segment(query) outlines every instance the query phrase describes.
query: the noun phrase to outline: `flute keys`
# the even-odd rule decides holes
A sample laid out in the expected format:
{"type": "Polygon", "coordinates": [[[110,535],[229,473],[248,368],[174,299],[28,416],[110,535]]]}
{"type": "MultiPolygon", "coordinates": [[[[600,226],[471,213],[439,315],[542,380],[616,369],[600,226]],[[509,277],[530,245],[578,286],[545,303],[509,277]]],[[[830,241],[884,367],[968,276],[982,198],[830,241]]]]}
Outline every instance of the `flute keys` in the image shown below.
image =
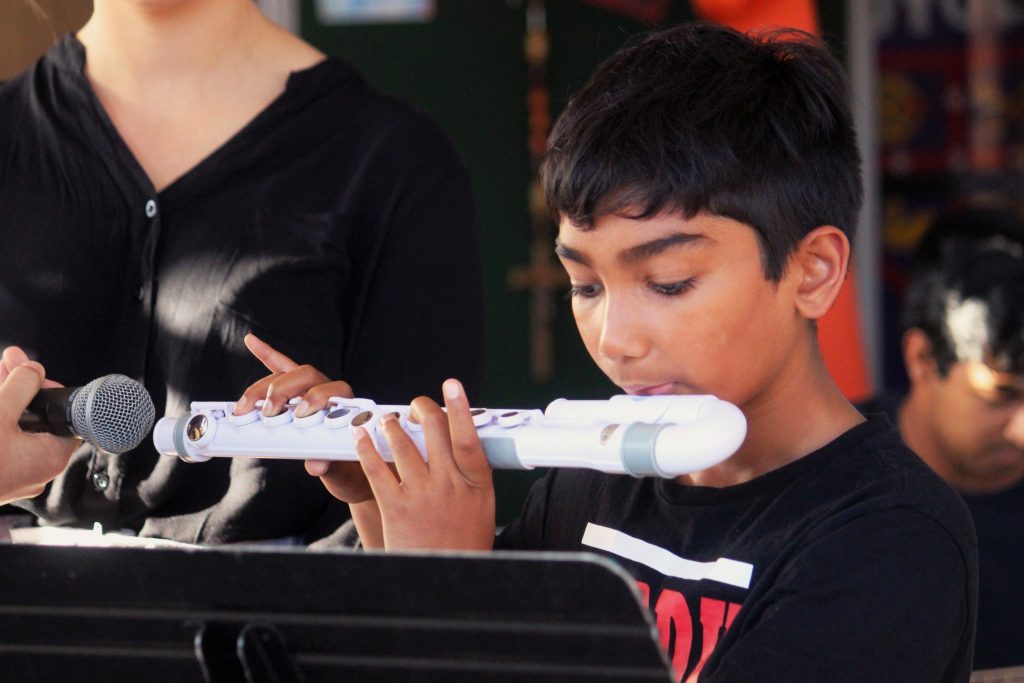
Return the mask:
{"type": "Polygon", "coordinates": [[[388,415],[392,416],[397,420],[400,427],[406,429],[408,425],[406,418],[401,412],[396,411],[392,411],[381,416],[381,419],[377,421],[375,426],[377,432],[383,434],[381,424],[381,420],[388,415]]]}
{"type": "Polygon", "coordinates": [[[326,412],[324,419],[324,425],[329,429],[336,429],[344,427],[350,424],[356,412],[353,408],[342,406],[335,406],[326,412]]]}
{"type": "Polygon", "coordinates": [[[351,419],[351,425],[354,427],[363,426],[370,422],[373,418],[375,414],[371,411],[365,410],[358,413],[351,419]]]}
{"type": "Polygon", "coordinates": [[[260,414],[258,409],[239,415],[234,415],[233,412],[235,406],[234,402],[227,407],[227,421],[234,426],[242,426],[250,424],[258,420],[260,414]]]}
{"type": "Polygon", "coordinates": [[[297,428],[306,428],[318,425],[325,420],[326,410],[319,410],[302,417],[294,417],[294,423],[297,428]]]}
{"type": "Polygon", "coordinates": [[[529,415],[520,411],[507,411],[497,415],[497,425],[503,428],[512,428],[520,426],[529,422],[529,415]]]}
{"type": "Polygon", "coordinates": [[[279,414],[271,416],[267,416],[259,412],[259,418],[262,423],[268,427],[278,427],[291,422],[293,418],[293,411],[288,409],[287,409],[279,414]]]}
{"type": "Polygon", "coordinates": [[[493,418],[491,411],[486,409],[478,408],[474,409],[471,409],[471,415],[475,426],[479,428],[487,425],[491,423],[493,418]]]}

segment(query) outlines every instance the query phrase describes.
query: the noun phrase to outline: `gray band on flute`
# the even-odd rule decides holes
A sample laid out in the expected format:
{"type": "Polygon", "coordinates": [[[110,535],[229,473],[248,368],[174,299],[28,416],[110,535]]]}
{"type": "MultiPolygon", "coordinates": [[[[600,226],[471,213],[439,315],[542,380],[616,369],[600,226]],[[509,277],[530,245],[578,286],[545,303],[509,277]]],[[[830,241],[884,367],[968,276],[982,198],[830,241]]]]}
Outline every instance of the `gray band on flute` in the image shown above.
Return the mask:
{"type": "Polygon", "coordinates": [[[528,469],[520,461],[516,452],[516,445],[514,439],[501,437],[480,437],[488,461],[494,469],[518,469],[523,470],[528,469]]]}
{"type": "Polygon", "coordinates": [[[180,458],[188,460],[190,456],[184,444],[184,434],[186,425],[192,416],[189,412],[178,418],[172,431],[174,444],[180,458]]]}
{"type": "Polygon", "coordinates": [[[620,457],[625,470],[634,477],[655,476],[664,476],[657,468],[655,460],[655,444],[658,433],[669,424],[643,423],[638,422],[629,425],[623,435],[620,457]]]}

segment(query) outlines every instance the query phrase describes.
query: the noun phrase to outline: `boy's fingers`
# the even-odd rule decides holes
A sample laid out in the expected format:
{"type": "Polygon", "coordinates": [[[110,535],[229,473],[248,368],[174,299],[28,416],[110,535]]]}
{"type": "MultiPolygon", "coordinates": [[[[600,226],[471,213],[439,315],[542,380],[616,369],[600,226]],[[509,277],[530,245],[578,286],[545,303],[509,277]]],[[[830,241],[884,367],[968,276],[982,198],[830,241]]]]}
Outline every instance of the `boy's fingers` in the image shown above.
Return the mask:
{"type": "Polygon", "coordinates": [[[296,409],[296,417],[303,417],[327,406],[331,397],[341,397],[352,398],[353,394],[350,386],[345,382],[340,380],[317,385],[303,395],[303,399],[296,409]]]}
{"type": "Polygon", "coordinates": [[[251,333],[248,333],[243,339],[244,344],[251,353],[266,366],[265,367],[273,373],[283,372],[287,372],[297,367],[297,363],[287,356],[271,346],[251,333]]]}
{"type": "Polygon", "coordinates": [[[457,472],[457,467],[453,460],[448,417],[434,401],[427,397],[422,396],[413,400],[410,409],[410,420],[417,422],[422,426],[426,450],[429,456],[428,467],[432,473],[440,473],[453,474],[457,472]]]}
{"type": "Polygon", "coordinates": [[[350,504],[354,504],[364,502],[373,498],[373,493],[359,461],[332,461],[310,460],[306,462],[306,472],[318,477],[330,493],[335,497],[350,504]]]}
{"type": "Polygon", "coordinates": [[[291,398],[302,395],[311,388],[327,381],[326,377],[311,365],[297,366],[288,372],[270,375],[259,380],[246,389],[235,405],[234,414],[243,414],[254,410],[257,400],[264,400],[263,412],[267,415],[277,414],[291,398]]]}
{"type": "Polygon", "coordinates": [[[281,375],[274,376],[266,388],[263,410],[264,414],[271,415],[281,412],[291,398],[304,395],[310,388],[328,382],[328,378],[311,365],[301,365],[281,375]]]}
{"type": "Polygon", "coordinates": [[[386,440],[391,451],[394,464],[401,482],[412,483],[420,480],[428,474],[428,466],[418,448],[404,430],[395,416],[388,414],[382,417],[379,423],[381,432],[386,440]]]}
{"type": "Polygon", "coordinates": [[[399,481],[380,455],[373,443],[366,429],[362,427],[352,427],[356,453],[360,463],[374,496],[378,502],[385,500],[390,500],[398,493],[399,481]]]}
{"type": "Polygon", "coordinates": [[[283,376],[284,373],[275,373],[257,381],[248,387],[240,398],[235,403],[235,407],[233,413],[237,415],[248,413],[255,409],[256,405],[256,401],[266,398],[268,388],[273,381],[279,377],[283,376]]]}
{"type": "Polygon", "coordinates": [[[310,476],[321,477],[326,474],[330,466],[330,462],[321,460],[305,460],[305,469],[310,476]]]}
{"type": "Polygon", "coordinates": [[[43,385],[43,369],[38,363],[28,361],[12,369],[4,382],[0,386],[0,425],[6,425],[16,423],[25,409],[43,385]]]}
{"type": "Polygon", "coordinates": [[[471,415],[468,401],[461,383],[454,379],[447,379],[442,386],[448,417],[453,460],[464,477],[473,485],[483,485],[491,480],[492,470],[486,459],[481,442],[471,415]]]}

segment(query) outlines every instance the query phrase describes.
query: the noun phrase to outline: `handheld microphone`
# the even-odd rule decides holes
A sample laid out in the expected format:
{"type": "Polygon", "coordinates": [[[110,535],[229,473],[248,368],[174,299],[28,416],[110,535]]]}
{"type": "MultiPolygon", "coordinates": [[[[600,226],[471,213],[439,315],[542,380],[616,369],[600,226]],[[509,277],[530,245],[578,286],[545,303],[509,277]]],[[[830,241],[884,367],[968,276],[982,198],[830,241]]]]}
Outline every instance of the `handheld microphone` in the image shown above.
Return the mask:
{"type": "MultiPolygon", "coordinates": [[[[564,467],[587,468],[612,473],[669,478],[706,469],[730,457],[744,441],[747,422],[738,407],[709,395],[685,396],[640,396],[620,395],[604,401],[554,400],[546,410],[478,409],[471,410],[488,461],[495,469],[532,469],[536,467],[564,467]]],[[[232,402],[193,402],[190,414],[159,419],[152,435],[157,451],[190,462],[202,462],[214,457],[249,457],[288,459],[357,460],[351,426],[364,426],[386,461],[394,459],[377,426],[385,414],[393,413],[426,459],[427,455],[421,426],[408,420],[410,406],[378,405],[367,399],[333,397],[325,409],[304,417],[294,417],[295,398],[280,415],[266,417],[258,409],[235,417],[232,402]]]]}
{"type": "Polygon", "coordinates": [[[150,395],[141,384],[124,375],[110,374],[96,379],[81,387],[72,387],[41,389],[32,400],[18,422],[20,429],[29,432],[46,432],[61,436],[77,436],[108,453],[117,454],[134,449],[145,437],[154,423],[155,411],[150,395]]]}

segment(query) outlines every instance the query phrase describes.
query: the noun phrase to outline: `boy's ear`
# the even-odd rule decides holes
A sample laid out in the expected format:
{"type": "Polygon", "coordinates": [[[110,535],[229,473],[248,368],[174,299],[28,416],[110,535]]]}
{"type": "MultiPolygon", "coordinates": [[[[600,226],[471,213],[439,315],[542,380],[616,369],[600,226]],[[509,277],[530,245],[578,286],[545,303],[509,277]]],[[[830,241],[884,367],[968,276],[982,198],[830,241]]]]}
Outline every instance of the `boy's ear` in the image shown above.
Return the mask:
{"type": "Polygon", "coordinates": [[[919,386],[929,379],[937,375],[937,366],[931,341],[923,331],[917,328],[910,328],[904,334],[902,340],[903,355],[906,372],[912,386],[919,386]]]}
{"type": "Polygon", "coordinates": [[[815,228],[802,239],[796,252],[792,255],[789,266],[796,270],[791,274],[796,278],[795,301],[799,314],[808,319],[817,320],[827,312],[837,297],[845,279],[850,255],[850,244],[845,234],[836,227],[827,225],[815,228]]]}

